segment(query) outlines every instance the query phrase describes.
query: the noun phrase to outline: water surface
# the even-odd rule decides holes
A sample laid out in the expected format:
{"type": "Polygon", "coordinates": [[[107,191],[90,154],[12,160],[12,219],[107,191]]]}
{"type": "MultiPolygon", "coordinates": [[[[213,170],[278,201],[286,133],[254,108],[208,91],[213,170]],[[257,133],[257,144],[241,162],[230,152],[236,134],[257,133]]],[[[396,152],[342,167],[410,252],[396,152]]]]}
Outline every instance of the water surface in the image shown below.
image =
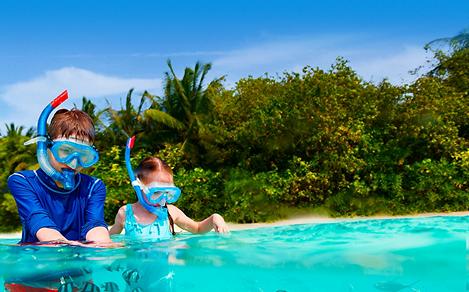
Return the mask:
{"type": "Polygon", "coordinates": [[[222,236],[212,233],[201,235],[180,234],[172,241],[161,242],[125,240],[124,235],[113,238],[127,243],[124,248],[104,249],[63,246],[59,247],[15,246],[16,240],[6,239],[0,240],[0,285],[5,281],[40,286],[46,283],[57,287],[66,285],[89,289],[85,284],[89,279],[102,291],[391,291],[467,291],[468,273],[468,242],[469,216],[457,217],[434,217],[403,219],[364,220],[332,223],[312,224],[262,228],[232,232],[228,235],[222,236]]]}

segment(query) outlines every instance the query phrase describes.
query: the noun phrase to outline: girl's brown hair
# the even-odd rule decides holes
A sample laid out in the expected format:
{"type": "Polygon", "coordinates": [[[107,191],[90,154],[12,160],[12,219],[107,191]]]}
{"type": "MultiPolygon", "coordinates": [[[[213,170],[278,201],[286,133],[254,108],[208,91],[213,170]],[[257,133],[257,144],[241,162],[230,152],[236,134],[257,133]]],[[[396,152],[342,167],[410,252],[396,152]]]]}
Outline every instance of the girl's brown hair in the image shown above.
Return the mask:
{"type": "Polygon", "coordinates": [[[165,163],[162,159],[155,157],[148,157],[141,161],[137,168],[136,169],[136,174],[138,178],[142,181],[147,181],[150,174],[155,172],[160,173],[164,173],[168,174],[172,178],[173,174],[172,170],[169,165],[165,163]]]}

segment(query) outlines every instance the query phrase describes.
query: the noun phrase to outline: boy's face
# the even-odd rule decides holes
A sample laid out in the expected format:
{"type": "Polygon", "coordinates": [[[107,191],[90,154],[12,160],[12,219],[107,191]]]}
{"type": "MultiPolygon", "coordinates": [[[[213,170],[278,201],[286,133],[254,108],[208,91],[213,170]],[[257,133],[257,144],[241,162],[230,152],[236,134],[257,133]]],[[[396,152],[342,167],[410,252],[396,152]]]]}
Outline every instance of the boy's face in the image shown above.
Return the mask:
{"type": "MultiPolygon", "coordinates": [[[[49,160],[52,167],[56,170],[60,172],[65,168],[65,169],[69,169],[74,171],[75,173],[79,173],[83,168],[78,162],[76,158],[71,161],[69,162],[71,163],[63,163],[59,162],[51,151],[52,150],[48,149],[49,160]]],[[[91,146],[91,145],[88,140],[89,139],[72,136],[68,137],[70,138],[65,139],[65,137],[59,137],[56,139],[63,139],[67,140],[70,139],[70,141],[80,141],[80,142],[88,145],[91,146]]]]}
{"type": "Polygon", "coordinates": [[[76,173],[78,173],[84,168],[78,165],[77,166],[76,168],[73,168],[66,164],[58,162],[50,150],[48,150],[49,160],[52,167],[56,170],[60,172],[65,168],[66,169],[70,169],[74,171],[76,173]]]}

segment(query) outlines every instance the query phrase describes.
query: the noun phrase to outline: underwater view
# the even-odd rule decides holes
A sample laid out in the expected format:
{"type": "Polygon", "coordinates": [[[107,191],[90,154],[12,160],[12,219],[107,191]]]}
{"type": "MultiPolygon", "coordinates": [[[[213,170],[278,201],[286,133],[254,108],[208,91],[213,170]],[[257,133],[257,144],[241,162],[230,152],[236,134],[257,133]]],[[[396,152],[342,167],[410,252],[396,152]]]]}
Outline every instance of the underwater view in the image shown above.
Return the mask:
{"type": "Polygon", "coordinates": [[[468,236],[469,216],[457,217],[429,217],[406,219],[352,220],[343,222],[260,228],[233,232],[224,236],[213,233],[202,235],[179,234],[174,240],[158,242],[144,241],[128,241],[123,234],[113,238],[125,242],[123,248],[89,248],[69,246],[48,247],[35,245],[23,246],[16,245],[18,239],[4,239],[0,241],[0,285],[20,283],[35,287],[44,287],[44,283],[61,291],[278,291],[467,291],[468,275],[468,236]]]}

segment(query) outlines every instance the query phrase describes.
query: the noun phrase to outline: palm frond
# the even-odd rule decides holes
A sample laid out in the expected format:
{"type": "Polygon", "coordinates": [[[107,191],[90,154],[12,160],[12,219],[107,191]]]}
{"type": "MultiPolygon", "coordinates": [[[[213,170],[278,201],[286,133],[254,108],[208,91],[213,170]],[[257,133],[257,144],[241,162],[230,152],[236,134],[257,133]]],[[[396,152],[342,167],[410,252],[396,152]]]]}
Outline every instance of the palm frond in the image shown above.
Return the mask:
{"type": "Polygon", "coordinates": [[[167,113],[164,112],[159,110],[151,109],[149,109],[144,112],[145,117],[152,120],[153,121],[164,125],[171,128],[179,130],[183,130],[185,127],[185,125],[167,113]]]}
{"type": "Polygon", "coordinates": [[[183,87],[181,83],[177,77],[175,73],[170,60],[167,61],[168,65],[173,78],[172,79],[172,84],[174,84],[174,88],[180,96],[180,97],[182,101],[182,108],[186,115],[190,115],[190,103],[188,98],[187,97],[183,87]]]}

